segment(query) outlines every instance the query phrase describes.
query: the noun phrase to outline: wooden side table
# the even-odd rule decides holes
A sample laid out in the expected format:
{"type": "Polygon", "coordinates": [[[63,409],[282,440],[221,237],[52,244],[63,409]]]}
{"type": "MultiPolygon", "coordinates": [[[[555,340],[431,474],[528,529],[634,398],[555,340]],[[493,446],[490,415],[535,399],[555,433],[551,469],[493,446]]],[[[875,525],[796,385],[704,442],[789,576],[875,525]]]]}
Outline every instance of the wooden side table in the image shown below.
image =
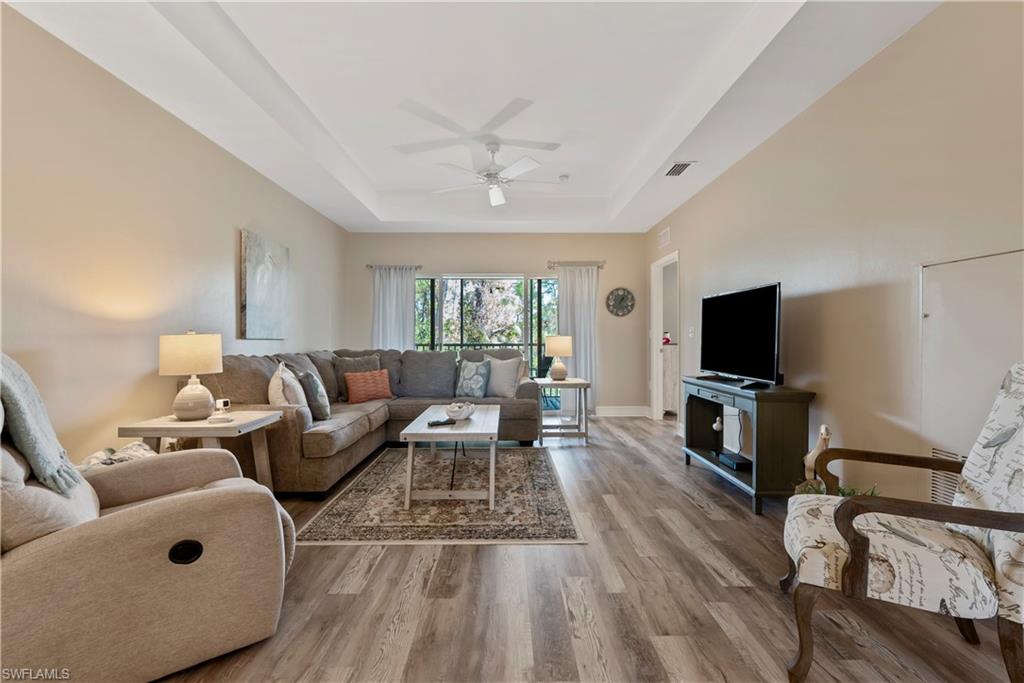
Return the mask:
{"type": "Polygon", "coordinates": [[[262,411],[237,411],[227,413],[234,421],[213,423],[206,420],[181,421],[173,416],[165,416],[119,427],[118,437],[139,438],[159,454],[163,438],[199,438],[203,448],[220,448],[220,438],[232,438],[247,434],[251,435],[257,481],[273,491],[273,483],[266,437],[265,428],[283,419],[282,411],[272,410],[262,411]]]}
{"type": "Polygon", "coordinates": [[[576,389],[577,395],[575,417],[574,423],[565,424],[561,423],[543,423],[543,397],[538,401],[539,419],[539,444],[543,445],[544,436],[555,437],[583,437],[584,443],[588,443],[588,418],[587,414],[589,395],[591,384],[587,379],[569,377],[564,380],[555,380],[546,377],[533,380],[538,384],[540,391],[546,388],[563,389],[576,389]]]}

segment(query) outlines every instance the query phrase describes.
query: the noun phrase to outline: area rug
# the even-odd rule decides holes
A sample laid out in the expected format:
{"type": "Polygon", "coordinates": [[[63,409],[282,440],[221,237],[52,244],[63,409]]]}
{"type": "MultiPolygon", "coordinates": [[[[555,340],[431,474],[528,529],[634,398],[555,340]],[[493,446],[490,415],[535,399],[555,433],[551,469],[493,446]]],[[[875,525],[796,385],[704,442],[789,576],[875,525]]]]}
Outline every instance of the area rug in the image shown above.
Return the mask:
{"type": "MultiPolygon", "coordinates": [[[[385,450],[298,532],[298,543],[305,545],[361,544],[508,544],[535,543],[583,543],[582,538],[566,500],[557,474],[546,448],[499,448],[497,453],[495,507],[490,511],[486,500],[413,500],[410,510],[404,510],[404,497],[407,449],[391,448],[385,450]]],[[[413,489],[486,489],[488,481],[489,463],[487,448],[469,448],[464,456],[460,448],[452,478],[453,450],[449,447],[431,454],[429,448],[416,450],[413,489]]]]}

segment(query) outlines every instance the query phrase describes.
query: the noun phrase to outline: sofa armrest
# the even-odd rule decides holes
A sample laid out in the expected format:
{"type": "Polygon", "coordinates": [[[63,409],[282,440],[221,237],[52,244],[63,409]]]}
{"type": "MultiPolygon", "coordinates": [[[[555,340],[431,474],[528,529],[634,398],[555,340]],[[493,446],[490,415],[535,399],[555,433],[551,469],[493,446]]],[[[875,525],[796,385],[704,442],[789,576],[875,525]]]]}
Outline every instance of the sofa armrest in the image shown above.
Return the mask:
{"type": "Polygon", "coordinates": [[[842,448],[830,448],[825,450],[819,455],[814,464],[816,473],[826,486],[826,490],[829,495],[838,495],[839,477],[828,470],[829,463],[839,460],[865,462],[948,472],[953,473],[960,473],[964,463],[960,461],[932,457],[842,448]]]}
{"type": "MultiPolygon", "coordinates": [[[[280,410],[283,414],[282,422],[287,426],[291,425],[300,435],[311,428],[313,421],[310,409],[306,406],[295,404],[282,405],[258,404],[232,404],[231,410],[245,411],[262,410],[280,410]]],[[[279,429],[281,425],[270,425],[269,430],[279,429]]]]}
{"type": "Polygon", "coordinates": [[[189,492],[155,500],[52,533],[11,550],[3,557],[4,667],[68,667],[80,680],[151,680],[271,635],[276,628],[283,593],[285,564],[280,517],[271,492],[253,482],[189,492]],[[174,563],[168,555],[173,545],[186,540],[200,541],[204,551],[193,563],[174,563]],[[73,567],[73,571],[54,571],[60,567],[73,567]]]}
{"type": "Polygon", "coordinates": [[[532,378],[523,378],[519,383],[516,390],[515,398],[520,399],[528,399],[539,400],[539,386],[532,378]]]}
{"type": "Polygon", "coordinates": [[[149,499],[204,485],[216,480],[241,477],[241,471],[237,461],[231,453],[222,449],[194,449],[154,456],[110,466],[93,468],[84,477],[96,492],[102,509],[149,499]]]}

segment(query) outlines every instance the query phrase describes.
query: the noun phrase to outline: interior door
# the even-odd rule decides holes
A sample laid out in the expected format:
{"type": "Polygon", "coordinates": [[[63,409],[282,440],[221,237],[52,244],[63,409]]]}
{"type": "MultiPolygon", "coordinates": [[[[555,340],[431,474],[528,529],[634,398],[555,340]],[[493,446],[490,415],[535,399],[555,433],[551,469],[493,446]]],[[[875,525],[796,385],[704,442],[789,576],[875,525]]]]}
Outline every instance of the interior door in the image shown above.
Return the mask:
{"type": "MultiPolygon", "coordinates": [[[[922,439],[933,456],[963,459],[969,452],[991,407],[997,389],[1005,373],[1013,363],[1024,359],[1024,250],[925,266],[922,275],[922,439]]],[[[950,502],[956,478],[948,476],[932,476],[932,500],[950,502]]]]}

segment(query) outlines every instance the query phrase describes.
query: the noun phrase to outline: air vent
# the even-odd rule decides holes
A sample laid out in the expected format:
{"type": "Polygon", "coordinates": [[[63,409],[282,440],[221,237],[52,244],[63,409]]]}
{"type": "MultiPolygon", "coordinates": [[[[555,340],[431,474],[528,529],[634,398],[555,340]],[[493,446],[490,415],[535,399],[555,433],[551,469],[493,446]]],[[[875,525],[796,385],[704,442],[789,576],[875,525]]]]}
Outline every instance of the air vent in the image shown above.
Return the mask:
{"type": "Polygon", "coordinates": [[[668,226],[658,234],[658,248],[667,248],[670,244],[671,240],[670,231],[670,226],[668,226]]]}
{"type": "Polygon", "coordinates": [[[678,162],[673,164],[669,170],[667,171],[666,176],[679,176],[691,166],[695,162],[678,162]]]}
{"type": "MultiPolygon", "coordinates": [[[[960,476],[955,473],[949,472],[931,471],[930,502],[948,505],[952,504],[954,495],[956,491],[960,476]]],[[[948,460],[961,461],[965,459],[956,453],[932,447],[931,452],[932,456],[948,460]]]]}

